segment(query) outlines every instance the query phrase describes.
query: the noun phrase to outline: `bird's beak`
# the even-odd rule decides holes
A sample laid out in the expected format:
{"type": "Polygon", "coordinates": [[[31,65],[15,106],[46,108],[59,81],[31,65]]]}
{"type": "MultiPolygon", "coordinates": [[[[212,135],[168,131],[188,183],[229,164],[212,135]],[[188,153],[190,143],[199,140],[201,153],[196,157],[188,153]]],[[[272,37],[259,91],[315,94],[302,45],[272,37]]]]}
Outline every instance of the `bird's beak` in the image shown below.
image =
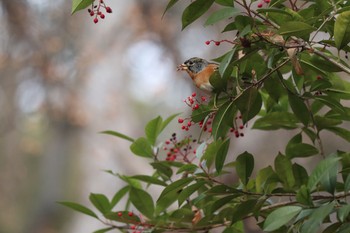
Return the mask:
{"type": "Polygon", "coordinates": [[[177,66],[177,71],[179,71],[188,70],[188,66],[184,64],[181,64],[177,66]]]}

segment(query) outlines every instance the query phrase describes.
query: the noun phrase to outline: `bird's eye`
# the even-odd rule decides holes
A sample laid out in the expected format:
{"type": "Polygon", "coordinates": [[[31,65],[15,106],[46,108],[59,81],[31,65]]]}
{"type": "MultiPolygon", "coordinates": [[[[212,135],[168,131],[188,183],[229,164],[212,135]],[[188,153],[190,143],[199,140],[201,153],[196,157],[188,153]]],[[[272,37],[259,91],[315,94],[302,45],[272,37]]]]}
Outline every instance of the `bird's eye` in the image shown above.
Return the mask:
{"type": "Polygon", "coordinates": [[[187,60],[186,65],[191,66],[194,64],[192,61],[188,61],[187,60]]]}

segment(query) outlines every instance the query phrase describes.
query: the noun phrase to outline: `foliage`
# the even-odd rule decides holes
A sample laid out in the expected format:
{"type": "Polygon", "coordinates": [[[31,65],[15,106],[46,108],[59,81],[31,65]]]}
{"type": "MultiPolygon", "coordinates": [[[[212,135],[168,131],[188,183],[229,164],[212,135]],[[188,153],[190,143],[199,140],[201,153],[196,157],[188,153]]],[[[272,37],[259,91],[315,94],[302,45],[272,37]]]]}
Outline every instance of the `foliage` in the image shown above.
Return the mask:
{"type": "MultiPolygon", "coordinates": [[[[243,219],[255,218],[259,227],[266,232],[291,232],[314,233],[323,228],[323,232],[347,232],[350,225],[350,206],[347,201],[350,189],[350,152],[336,151],[326,155],[320,133],[328,131],[350,142],[350,131],[344,127],[344,123],[350,120],[350,109],[343,104],[350,98],[350,84],[344,76],[349,77],[350,71],[347,59],[350,39],[350,2],[335,0],[288,1],[280,0],[265,1],[217,0],[196,0],[189,2],[181,17],[183,30],[213,7],[217,10],[207,17],[205,25],[211,25],[223,20],[228,23],[222,30],[237,32],[237,36],[219,43],[232,43],[232,48],[225,54],[214,60],[220,64],[218,72],[210,78],[216,94],[210,101],[199,101],[186,125],[199,124],[202,130],[198,140],[190,136],[179,139],[175,133],[167,140],[158,136],[177,115],[173,115],[164,120],[160,116],[152,120],[145,126],[145,136],[135,139],[118,132],[110,131],[102,132],[130,141],[132,153],[148,160],[155,172],[151,175],[117,176],[127,184],[110,200],[104,194],[90,194],[90,200],[103,218],[88,208],[72,202],[60,202],[65,206],[98,219],[109,226],[97,232],[105,232],[113,229],[158,232],[174,231],[189,232],[205,232],[221,227],[223,232],[244,232],[243,219]],[[275,155],[274,164],[253,172],[257,156],[247,152],[235,156],[234,162],[227,159],[230,141],[233,136],[240,137],[241,122],[245,124],[254,118],[252,129],[261,130],[294,130],[295,134],[285,146],[285,151],[275,155]],[[308,169],[299,162],[310,157],[321,159],[312,171],[308,169]],[[236,182],[229,184],[221,182],[221,177],[232,172],[240,179],[236,182]],[[154,199],[146,190],[152,184],[162,188],[160,195],[154,199]],[[128,205],[122,210],[115,210],[116,206],[125,197],[128,205]],[[137,217],[129,211],[131,204],[140,213],[137,217]]],[[[80,10],[86,1],[73,0],[73,11],[80,10]]],[[[179,0],[170,0],[164,11],[170,10],[179,0]]],[[[194,95],[188,99],[193,104],[194,95]]],[[[179,123],[184,123],[184,119],[178,118],[179,123]]]]}

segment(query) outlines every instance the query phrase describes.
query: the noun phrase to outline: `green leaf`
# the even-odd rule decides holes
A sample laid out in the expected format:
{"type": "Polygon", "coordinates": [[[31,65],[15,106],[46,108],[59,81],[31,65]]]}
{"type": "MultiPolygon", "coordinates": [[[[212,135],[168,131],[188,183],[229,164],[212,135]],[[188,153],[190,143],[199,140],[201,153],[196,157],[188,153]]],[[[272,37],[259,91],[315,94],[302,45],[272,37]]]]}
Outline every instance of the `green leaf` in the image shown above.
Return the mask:
{"type": "Polygon", "coordinates": [[[248,185],[247,184],[254,168],[254,159],[253,155],[247,152],[244,152],[238,156],[236,160],[236,171],[238,176],[241,180],[244,185],[248,185]]]}
{"type": "Polygon", "coordinates": [[[199,181],[191,185],[190,185],[182,190],[178,196],[179,207],[181,204],[195,192],[200,188],[206,183],[204,180],[199,180],[199,181]]]}
{"type": "Polygon", "coordinates": [[[216,3],[224,6],[229,6],[233,7],[233,1],[231,0],[215,0],[216,3]]]}
{"type": "Polygon", "coordinates": [[[110,135],[111,135],[127,140],[131,142],[134,142],[134,139],[128,136],[121,133],[115,131],[107,130],[108,131],[103,131],[99,133],[110,135]]]}
{"type": "Polygon", "coordinates": [[[225,160],[227,155],[230,144],[230,139],[226,139],[220,146],[217,152],[215,158],[216,158],[215,162],[216,170],[219,174],[221,172],[224,165],[225,160]]]}
{"type": "MultiPolygon", "coordinates": [[[[332,156],[330,157],[329,157],[324,160],[320,161],[312,172],[309,177],[309,180],[307,186],[310,191],[314,191],[318,184],[321,182],[326,183],[324,182],[329,182],[329,174],[332,173],[337,166],[340,159],[336,157],[332,156]]],[[[327,185],[331,186],[336,185],[330,183],[327,185]]]]}
{"type": "Polygon", "coordinates": [[[134,175],[136,176],[132,176],[129,178],[135,179],[151,184],[159,185],[163,186],[167,186],[167,184],[163,181],[160,180],[154,177],[145,175],[134,175]]]}
{"type": "Polygon", "coordinates": [[[197,0],[193,2],[183,11],[182,20],[182,30],[186,28],[189,25],[196,20],[206,12],[208,11],[211,6],[214,2],[214,0],[197,0]]]}
{"type": "Polygon", "coordinates": [[[279,33],[280,34],[286,36],[295,36],[300,37],[304,39],[308,39],[310,33],[316,30],[317,29],[313,27],[306,23],[298,21],[288,21],[290,22],[286,22],[280,26],[279,33]]]}
{"type": "Polygon", "coordinates": [[[294,177],[292,164],[290,160],[285,156],[281,154],[277,154],[279,155],[275,158],[274,164],[276,173],[283,183],[285,187],[287,190],[291,190],[295,183],[295,179],[294,177]]]}
{"type": "Polygon", "coordinates": [[[90,193],[89,199],[94,206],[103,214],[107,213],[111,210],[111,206],[108,199],[105,195],[101,194],[90,193]]]}
{"type": "Polygon", "coordinates": [[[227,8],[223,8],[211,14],[206,21],[204,25],[211,25],[217,23],[217,22],[228,18],[233,17],[239,14],[241,12],[237,9],[232,7],[225,7],[227,8]]]}
{"type": "Polygon", "coordinates": [[[268,193],[273,189],[276,184],[276,183],[278,180],[278,178],[276,174],[273,170],[271,166],[268,166],[268,167],[261,169],[258,173],[255,180],[257,192],[260,193],[265,192],[263,193],[268,193]]]}
{"type": "Polygon", "coordinates": [[[344,128],[338,127],[328,127],[327,129],[332,132],[341,137],[347,141],[350,142],[350,131],[344,128]]]}
{"type": "Polygon", "coordinates": [[[286,154],[288,158],[293,159],[291,158],[304,157],[309,157],[319,153],[317,148],[316,148],[312,145],[304,143],[299,143],[295,144],[288,144],[286,148],[286,154]]]}
{"type": "Polygon", "coordinates": [[[162,124],[162,118],[159,116],[154,119],[148,122],[148,123],[145,128],[145,134],[147,138],[150,143],[150,144],[154,146],[156,142],[156,140],[160,132],[162,124]]]}
{"type": "Polygon", "coordinates": [[[308,109],[306,105],[303,100],[299,97],[293,94],[290,94],[289,92],[288,97],[291,108],[293,111],[296,117],[306,126],[308,125],[310,117],[310,114],[308,109]]]}
{"type": "Polygon", "coordinates": [[[163,18],[166,12],[176,4],[179,0],[170,0],[167,5],[162,15],[162,19],[163,18]]]}
{"type": "Polygon", "coordinates": [[[247,122],[254,117],[259,113],[262,106],[262,99],[260,94],[257,88],[249,88],[248,90],[244,90],[244,93],[236,100],[236,104],[237,108],[241,111],[243,123],[247,122]]]}
{"type": "Polygon", "coordinates": [[[308,181],[308,174],[306,169],[302,166],[296,163],[295,162],[292,166],[293,170],[293,174],[295,179],[295,186],[297,187],[301,187],[302,185],[306,185],[308,181]]]}
{"type": "Polygon", "coordinates": [[[145,191],[141,189],[133,188],[133,187],[130,189],[129,196],[131,202],[135,207],[138,210],[144,215],[148,218],[152,219],[153,218],[154,210],[154,203],[152,197],[145,191]]]}
{"type": "MultiPolygon", "coordinates": [[[[183,172],[193,173],[198,169],[200,168],[197,165],[193,164],[184,164],[184,165],[180,167],[176,173],[177,174],[179,174],[183,172]]],[[[198,146],[197,149],[198,151],[198,146]]]]}
{"type": "Polygon", "coordinates": [[[130,149],[134,154],[139,156],[144,157],[153,158],[154,156],[152,148],[150,143],[146,138],[142,137],[140,138],[139,138],[131,144],[130,149]]]}
{"type": "Polygon", "coordinates": [[[311,206],[313,205],[311,196],[310,191],[304,184],[298,191],[296,195],[296,200],[300,203],[304,205],[311,206]]]}
{"type": "Polygon", "coordinates": [[[288,129],[293,129],[297,128],[297,120],[294,114],[287,112],[272,112],[265,115],[265,116],[258,119],[254,122],[253,129],[270,130],[276,130],[281,128],[288,129]]]}
{"type": "Polygon", "coordinates": [[[193,111],[191,116],[191,120],[196,123],[197,123],[203,120],[212,112],[211,108],[207,105],[201,104],[203,105],[199,105],[199,108],[194,110],[193,111]]]}
{"type": "Polygon", "coordinates": [[[249,214],[253,212],[257,203],[257,200],[253,199],[249,199],[251,200],[244,201],[236,205],[235,206],[232,212],[232,216],[231,223],[232,224],[241,220],[249,214]]]}
{"type": "Polygon", "coordinates": [[[72,14],[73,14],[78,11],[84,9],[92,4],[94,0],[73,0],[72,5],[71,15],[72,14]]]}
{"type": "Polygon", "coordinates": [[[127,193],[129,192],[130,186],[125,186],[116,193],[115,194],[112,199],[110,204],[111,208],[112,209],[115,205],[119,203],[119,202],[126,194],[127,193]]]}
{"type": "Polygon", "coordinates": [[[275,210],[268,215],[264,223],[263,230],[266,231],[273,231],[278,229],[286,224],[290,221],[298,214],[299,214],[302,209],[302,207],[298,206],[284,206],[275,210]]]}
{"type": "Polygon", "coordinates": [[[178,199],[179,192],[187,185],[193,181],[193,177],[186,177],[188,178],[181,179],[176,181],[172,183],[163,190],[158,199],[156,203],[156,209],[155,211],[156,215],[157,215],[162,212],[173,203],[178,199]]]}
{"type": "Polygon", "coordinates": [[[326,105],[335,111],[342,114],[343,113],[345,113],[345,110],[343,105],[337,100],[329,96],[314,96],[314,99],[319,101],[326,105]]]}
{"type": "Polygon", "coordinates": [[[77,203],[71,202],[66,202],[62,201],[64,202],[56,202],[58,203],[65,206],[70,208],[76,211],[84,214],[95,218],[98,219],[98,216],[91,210],[84,206],[77,203]]]}
{"type": "Polygon", "coordinates": [[[210,212],[213,213],[231,201],[238,196],[236,195],[238,194],[233,194],[235,195],[231,195],[220,198],[213,203],[210,207],[210,212]]]}
{"type": "Polygon", "coordinates": [[[346,11],[338,15],[335,22],[334,29],[334,39],[336,46],[338,49],[339,50],[345,47],[350,41],[350,11],[346,11]]]}
{"type": "Polygon", "coordinates": [[[316,233],[320,227],[320,226],[326,217],[327,217],[333,212],[335,203],[333,202],[326,204],[317,208],[318,209],[313,210],[312,214],[309,217],[304,223],[301,228],[301,233],[316,233]]]}
{"type": "Polygon", "coordinates": [[[169,179],[172,176],[173,172],[171,168],[170,167],[169,163],[163,162],[154,162],[152,164],[151,162],[151,166],[159,173],[159,176],[160,174],[163,178],[164,176],[169,179]]]}
{"type": "Polygon", "coordinates": [[[349,216],[350,210],[350,205],[348,204],[346,205],[345,205],[339,208],[337,212],[337,216],[339,220],[339,221],[344,222],[345,222],[348,216],[349,216]]]}
{"type": "Polygon", "coordinates": [[[230,125],[233,120],[235,111],[233,102],[229,101],[228,101],[222,105],[217,112],[213,121],[212,128],[212,135],[214,139],[214,140],[218,140],[220,138],[225,138],[230,127],[230,125]]]}
{"type": "Polygon", "coordinates": [[[233,48],[231,51],[226,54],[225,55],[223,59],[220,63],[219,70],[219,72],[222,78],[224,79],[228,78],[228,77],[232,71],[232,68],[230,73],[229,65],[232,61],[233,57],[234,59],[235,50],[237,49],[233,48]]]}

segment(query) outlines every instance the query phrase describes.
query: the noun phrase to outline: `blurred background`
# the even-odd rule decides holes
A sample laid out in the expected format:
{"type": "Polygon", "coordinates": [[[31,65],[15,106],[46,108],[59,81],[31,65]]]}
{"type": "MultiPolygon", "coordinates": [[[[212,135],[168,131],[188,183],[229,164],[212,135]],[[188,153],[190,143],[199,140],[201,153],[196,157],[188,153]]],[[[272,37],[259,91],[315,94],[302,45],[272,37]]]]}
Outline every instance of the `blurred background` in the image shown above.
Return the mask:
{"type": "MultiPolygon", "coordinates": [[[[104,0],[114,11],[96,24],[85,10],[71,16],[71,1],[63,0],[50,1],[40,0],[0,0],[0,201],[0,233],[70,233],[91,232],[104,226],[95,220],[60,206],[55,202],[64,200],[78,202],[89,206],[88,197],[90,192],[103,193],[110,197],[123,185],[117,178],[102,171],[109,170],[124,174],[146,173],[150,168],[145,160],[136,158],[129,152],[129,142],[99,132],[106,130],[116,130],[132,137],[142,136],[145,124],[158,115],[165,117],[178,112],[189,115],[190,110],[182,101],[195,90],[186,74],[176,72],[176,66],[191,57],[196,56],[211,59],[222,55],[230,46],[224,43],[219,46],[204,44],[208,40],[231,39],[235,36],[233,32],[220,34],[224,24],[203,28],[203,21],[199,21],[181,32],[181,13],[186,5],[179,3],[161,18],[168,0],[104,0]]],[[[289,132],[269,132],[247,131],[246,136],[233,145],[232,158],[243,151],[248,150],[261,156],[275,156],[289,138],[280,136],[289,132]],[[271,136],[275,138],[273,146],[266,146],[271,140],[271,136]]],[[[164,135],[182,131],[175,122],[164,135]]],[[[261,159],[259,167],[272,163],[267,159],[261,159]]]]}

